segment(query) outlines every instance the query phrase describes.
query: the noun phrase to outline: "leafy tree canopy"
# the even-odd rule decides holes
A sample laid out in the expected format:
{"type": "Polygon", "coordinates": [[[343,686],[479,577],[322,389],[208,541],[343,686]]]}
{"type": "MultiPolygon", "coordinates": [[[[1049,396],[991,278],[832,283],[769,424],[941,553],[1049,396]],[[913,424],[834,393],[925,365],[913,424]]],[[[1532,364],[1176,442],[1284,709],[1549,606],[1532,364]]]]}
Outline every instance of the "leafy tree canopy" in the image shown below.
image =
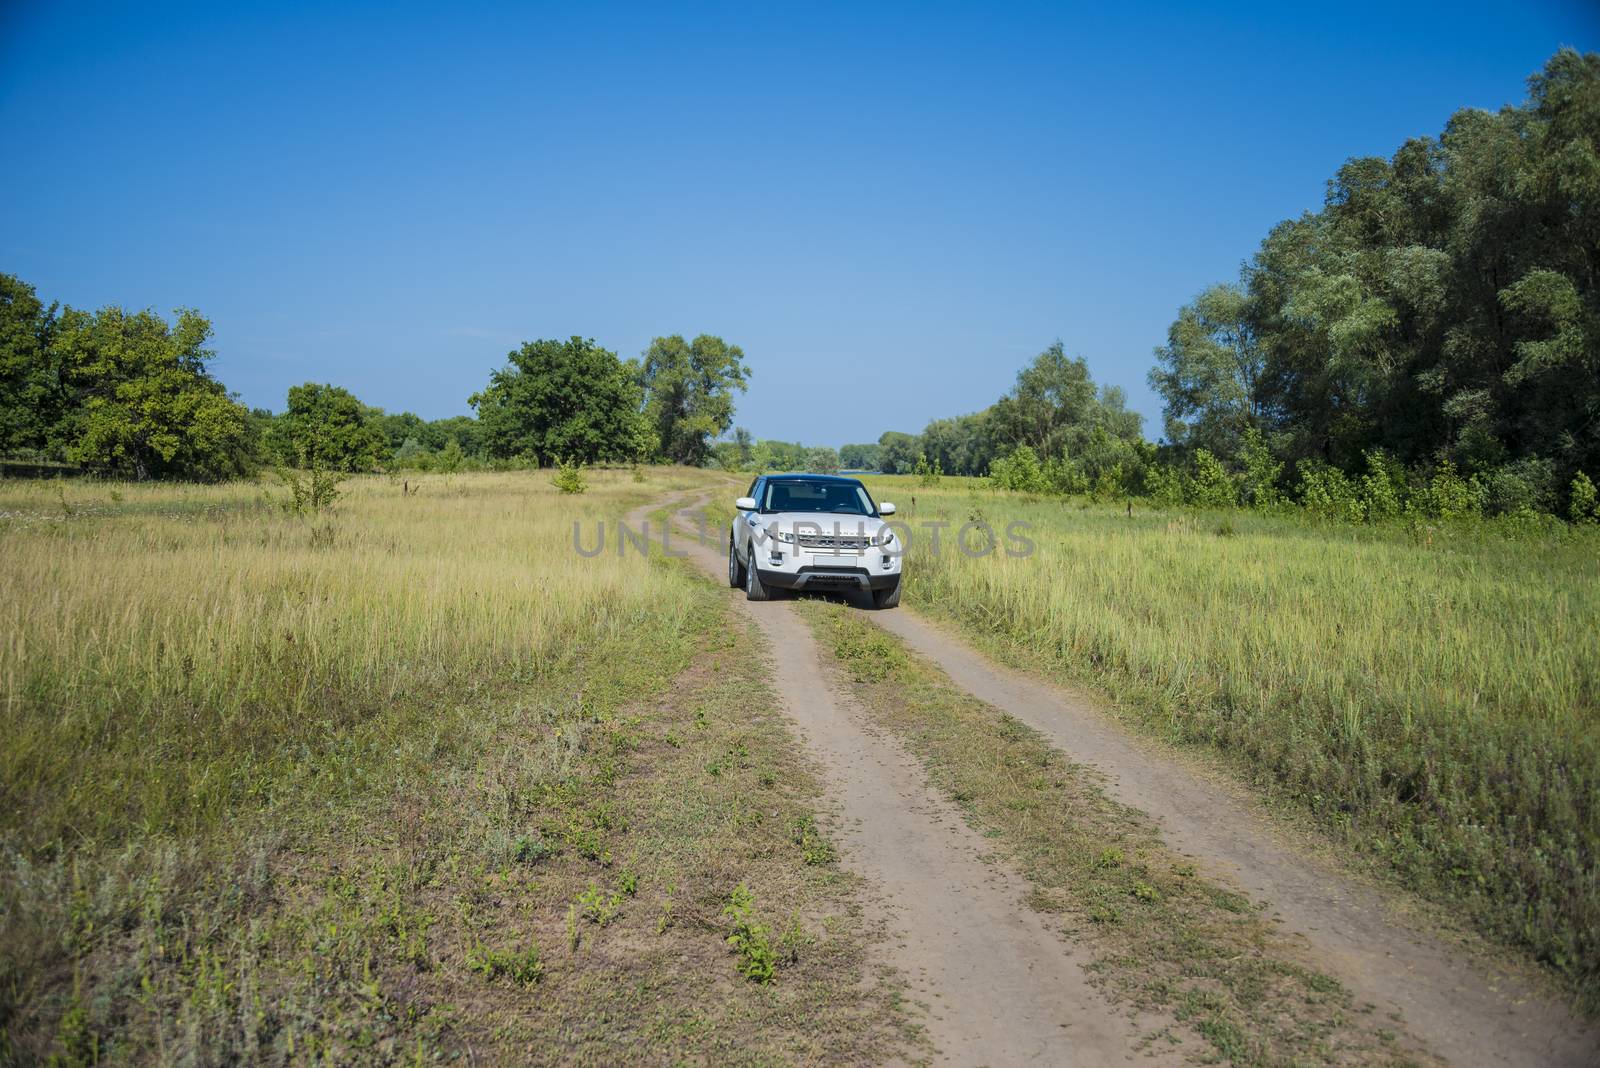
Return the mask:
{"type": "Polygon", "coordinates": [[[657,437],[662,455],[672,462],[694,465],[705,464],[711,453],[711,441],[725,432],[732,423],[734,390],[746,390],[749,374],[742,350],[718,337],[702,334],[689,343],[680,335],[655,338],[644,353],[641,379],[644,391],[646,417],[657,437]]]}
{"type": "Polygon", "coordinates": [[[246,474],[253,466],[256,448],[248,410],[231,398],[206,367],[215,354],[204,346],[211,336],[211,323],[192,310],[180,310],[175,325],[147,310],[131,314],[110,305],[93,313],[66,308],[54,325],[49,361],[58,372],[67,410],[50,435],[65,445],[66,458],[139,479],[163,477],[211,480],[246,474]]]}
{"type": "Polygon", "coordinates": [[[277,422],[272,441],[281,462],[293,465],[324,468],[339,471],[365,471],[377,469],[393,451],[380,423],[381,412],[363,405],[350,391],[332,385],[307,383],[289,388],[286,411],[277,422]]]}
{"type": "Polygon", "coordinates": [[[562,461],[584,463],[632,461],[647,456],[654,448],[649,426],[641,416],[637,364],[621,362],[615,353],[600,347],[591,340],[575,336],[565,341],[547,340],[528,342],[509,354],[506,367],[492,372],[488,386],[469,400],[478,412],[483,444],[490,455],[497,458],[529,457],[543,466],[562,461]]]}

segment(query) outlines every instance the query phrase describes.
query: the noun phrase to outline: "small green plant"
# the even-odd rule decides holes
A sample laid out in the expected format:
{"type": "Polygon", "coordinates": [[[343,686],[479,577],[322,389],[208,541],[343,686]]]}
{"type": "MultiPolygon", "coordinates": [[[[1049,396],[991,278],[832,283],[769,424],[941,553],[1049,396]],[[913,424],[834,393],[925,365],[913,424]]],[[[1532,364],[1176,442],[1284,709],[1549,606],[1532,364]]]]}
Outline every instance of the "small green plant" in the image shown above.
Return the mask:
{"type": "Polygon", "coordinates": [[[491,981],[505,975],[518,985],[529,986],[539,981],[544,974],[537,943],[532,943],[520,950],[496,950],[488,947],[476,940],[468,952],[466,962],[469,970],[483,974],[491,981]]]}
{"type": "Polygon", "coordinates": [[[676,889],[676,883],[667,886],[665,895],[661,905],[656,928],[658,934],[664,933],[673,923],[673,916],[674,896],[676,889]]]}
{"type": "Polygon", "coordinates": [[[619,891],[626,896],[636,896],[638,888],[639,880],[638,874],[630,870],[624,870],[619,877],[619,891]]]}
{"type": "Polygon", "coordinates": [[[582,464],[575,460],[566,460],[559,463],[557,472],[552,480],[552,484],[563,494],[580,494],[586,491],[587,485],[583,472],[582,464]]]}
{"type": "Polygon", "coordinates": [[[287,503],[287,509],[295,515],[316,515],[331,508],[342,494],[338,487],[344,479],[343,475],[326,469],[315,463],[302,474],[286,469],[280,469],[277,475],[290,491],[290,499],[287,503]]]}
{"type": "Polygon", "coordinates": [[[734,929],[726,941],[739,955],[738,971],[746,978],[763,985],[769,984],[774,980],[777,957],[766,928],[754,920],[754,895],[745,884],[741,883],[732,892],[722,914],[734,920],[734,929]]]}
{"type": "Polygon", "coordinates": [[[585,919],[597,926],[605,927],[620,915],[622,894],[614,891],[608,894],[600,890],[597,885],[591,882],[585,891],[580,893],[577,900],[578,913],[585,919]]]}
{"type": "Polygon", "coordinates": [[[778,947],[782,960],[790,964],[798,962],[801,949],[812,944],[814,940],[806,931],[800,919],[798,910],[791,915],[791,921],[778,940],[778,947]]]}
{"type": "Polygon", "coordinates": [[[807,814],[800,817],[795,821],[793,839],[802,848],[802,856],[806,864],[816,866],[828,865],[836,860],[837,854],[833,845],[823,837],[817,829],[813,815],[807,814]]]}

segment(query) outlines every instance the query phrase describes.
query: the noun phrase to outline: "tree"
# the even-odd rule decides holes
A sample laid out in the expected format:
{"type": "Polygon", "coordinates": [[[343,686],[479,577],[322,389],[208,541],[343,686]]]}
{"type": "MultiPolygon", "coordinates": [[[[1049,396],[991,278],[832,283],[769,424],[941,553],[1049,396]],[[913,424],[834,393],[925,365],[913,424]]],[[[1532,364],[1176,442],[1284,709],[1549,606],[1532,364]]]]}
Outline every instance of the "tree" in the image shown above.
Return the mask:
{"type": "Polygon", "coordinates": [[[1174,444],[1186,447],[1204,447],[1221,456],[1236,456],[1247,430],[1261,426],[1263,401],[1261,388],[1266,354],[1256,331],[1247,293],[1238,285],[1220,284],[1204,291],[1193,303],[1182,308],[1168,332],[1168,345],[1155,349],[1159,367],[1149,373],[1150,384],[1165,400],[1166,437],[1174,444]]]}
{"type": "Polygon", "coordinates": [[[34,287],[9,274],[0,274],[0,453],[32,452],[43,453],[49,449],[51,433],[65,414],[67,401],[57,360],[59,353],[52,345],[57,326],[58,307],[53,304],[46,308],[37,296],[34,287]]]}
{"type": "Polygon", "coordinates": [[[751,462],[754,443],[753,437],[745,427],[736,427],[733,438],[734,453],[740,470],[748,469],[751,462]]]}
{"type": "Polygon", "coordinates": [[[669,461],[691,465],[703,465],[710,456],[712,440],[725,432],[732,423],[734,390],[746,390],[749,373],[742,350],[718,337],[701,334],[689,343],[680,335],[655,338],[644,353],[641,380],[644,391],[645,414],[658,439],[661,452],[669,461]]]}
{"type": "Polygon", "coordinates": [[[840,458],[838,452],[830,447],[814,447],[807,451],[805,469],[811,473],[824,474],[837,474],[840,469],[840,458]]]}
{"type": "Polygon", "coordinates": [[[482,440],[489,455],[498,458],[527,457],[544,466],[563,461],[583,463],[632,462],[650,453],[652,445],[649,429],[640,415],[640,391],[634,366],[621,363],[616,354],[576,335],[566,341],[548,340],[529,342],[508,354],[507,366],[491,373],[489,386],[469,399],[478,413],[482,440]]]}
{"type": "Polygon", "coordinates": [[[841,467],[847,470],[874,471],[879,469],[880,453],[880,446],[875,443],[853,444],[841,446],[839,451],[841,467]]]}
{"type": "Polygon", "coordinates": [[[1079,451],[1097,427],[1116,437],[1131,439],[1140,437],[1140,416],[1127,410],[1124,393],[1116,387],[1096,388],[1083,357],[1066,357],[1062,343],[1056,341],[1018,374],[1014,389],[995,403],[987,418],[998,451],[1008,450],[1027,444],[1037,456],[1052,456],[1079,451]]]}
{"type": "Polygon", "coordinates": [[[886,474],[902,474],[911,472],[921,451],[917,438],[912,435],[900,432],[886,431],[879,437],[879,469],[886,474]]]}
{"type": "Polygon", "coordinates": [[[68,459],[143,480],[162,477],[213,480],[246,474],[254,467],[256,443],[248,410],[231,398],[206,367],[215,354],[204,346],[211,336],[211,324],[194,310],[180,310],[175,325],[147,310],[129,314],[113,305],[92,313],[66,308],[55,325],[49,360],[58,370],[67,409],[51,434],[64,444],[68,459]]]}
{"type": "Polygon", "coordinates": [[[363,405],[349,390],[326,384],[306,383],[289,389],[286,410],[279,422],[273,445],[279,461],[285,464],[348,472],[373,470],[389,459],[391,449],[380,422],[381,412],[363,405]]]}

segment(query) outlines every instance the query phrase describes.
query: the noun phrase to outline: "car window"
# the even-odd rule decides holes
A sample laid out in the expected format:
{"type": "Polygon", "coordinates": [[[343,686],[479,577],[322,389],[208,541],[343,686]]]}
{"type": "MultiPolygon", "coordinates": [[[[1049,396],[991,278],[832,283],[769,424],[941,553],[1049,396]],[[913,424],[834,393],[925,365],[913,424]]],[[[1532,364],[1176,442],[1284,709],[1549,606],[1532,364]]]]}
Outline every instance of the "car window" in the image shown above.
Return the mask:
{"type": "Polygon", "coordinates": [[[875,514],[875,509],[863,487],[855,483],[787,480],[767,482],[764,498],[758,502],[763,513],[803,511],[832,514],[869,516],[875,514]]]}

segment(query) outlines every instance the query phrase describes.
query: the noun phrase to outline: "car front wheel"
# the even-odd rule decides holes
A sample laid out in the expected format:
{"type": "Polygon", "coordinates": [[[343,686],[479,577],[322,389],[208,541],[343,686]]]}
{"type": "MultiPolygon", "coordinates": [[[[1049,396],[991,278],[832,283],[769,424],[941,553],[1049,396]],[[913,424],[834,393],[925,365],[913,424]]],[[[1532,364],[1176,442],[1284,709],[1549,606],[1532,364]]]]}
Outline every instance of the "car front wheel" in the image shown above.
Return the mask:
{"type": "Polygon", "coordinates": [[[745,588],[748,601],[763,601],[770,600],[772,596],[771,592],[761,581],[758,570],[753,558],[745,562],[745,588]]]}
{"type": "Polygon", "coordinates": [[[738,555],[733,537],[730,533],[728,552],[728,583],[731,588],[739,588],[745,584],[745,568],[738,555]]]}

